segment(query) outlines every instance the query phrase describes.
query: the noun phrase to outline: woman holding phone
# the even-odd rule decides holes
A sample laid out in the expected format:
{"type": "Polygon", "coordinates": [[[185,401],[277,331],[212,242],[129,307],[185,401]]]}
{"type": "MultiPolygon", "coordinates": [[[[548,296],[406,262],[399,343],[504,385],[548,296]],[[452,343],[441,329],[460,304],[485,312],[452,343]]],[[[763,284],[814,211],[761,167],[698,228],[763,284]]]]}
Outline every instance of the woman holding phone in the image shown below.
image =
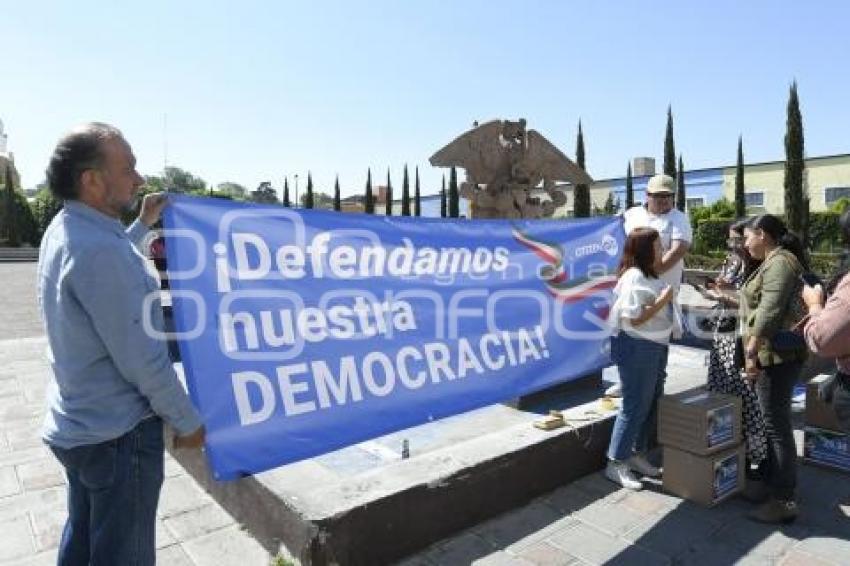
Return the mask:
{"type": "MultiPolygon", "coordinates": [[[[749,485],[756,485],[763,480],[762,464],[767,457],[767,440],[763,415],[756,392],[741,372],[742,347],[736,335],[736,317],[725,314],[739,308],[738,292],[743,283],[758,267],[760,262],[749,255],[744,245],[744,229],[749,220],[745,219],[732,223],[729,229],[727,244],[729,252],[718,277],[715,289],[701,290],[704,297],[716,301],[724,307],[721,315],[716,318],[712,346],[709,357],[707,390],[741,397],[742,403],[742,425],[746,451],[746,475],[749,485]],[[732,321],[731,328],[721,327],[727,319],[732,321]]],[[[755,498],[761,497],[756,493],[755,498]]]]}
{"type": "Polygon", "coordinates": [[[609,322],[613,328],[612,346],[612,358],[617,365],[622,385],[622,405],[615,422],[608,450],[609,462],[605,472],[608,478],[625,488],[639,490],[643,485],[632,472],[651,477],[659,476],[660,470],[649,463],[645,456],[649,439],[647,423],[658,383],[665,371],[664,364],[666,351],[676,319],[671,312],[673,289],[657,276],[663,255],[659,233],[651,228],[637,228],[628,235],[618,273],[618,282],[614,290],[614,302],[609,315],[609,322]]]}

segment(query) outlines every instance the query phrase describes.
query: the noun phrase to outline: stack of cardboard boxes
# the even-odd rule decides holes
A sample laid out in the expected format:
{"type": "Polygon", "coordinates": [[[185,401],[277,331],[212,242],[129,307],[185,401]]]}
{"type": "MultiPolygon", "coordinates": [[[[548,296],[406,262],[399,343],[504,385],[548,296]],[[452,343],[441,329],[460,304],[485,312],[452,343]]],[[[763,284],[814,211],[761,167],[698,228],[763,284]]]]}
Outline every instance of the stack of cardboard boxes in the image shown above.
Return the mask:
{"type": "Polygon", "coordinates": [[[804,439],[804,461],[811,463],[828,467],[850,473],[850,435],[843,431],[838,421],[831,405],[819,400],[817,393],[819,387],[828,376],[820,375],[811,380],[808,384],[806,392],[804,439]]]}
{"type": "Polygon", "coordinates": [[[742,444],[742,407],[740,397],[715,393],[700,389],[662,397],[659,403],[659,442],[663,448],[663,486],[665,490],[679,496],[711,507],[744,489],[745,456],[742,444]]]}

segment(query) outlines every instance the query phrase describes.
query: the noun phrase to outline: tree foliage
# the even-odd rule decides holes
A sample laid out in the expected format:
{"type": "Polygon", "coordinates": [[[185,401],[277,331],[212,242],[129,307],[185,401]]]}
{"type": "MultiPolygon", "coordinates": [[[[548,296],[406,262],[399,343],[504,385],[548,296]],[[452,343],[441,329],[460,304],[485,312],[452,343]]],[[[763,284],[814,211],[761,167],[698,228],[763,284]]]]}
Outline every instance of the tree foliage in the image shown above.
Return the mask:
{"type": "Polygon", "coordinates": [[[447,211],[447,198],[446,189],[445,176],[443,173],[442,179],[442,183],[440,193],[440,214],[442,218],[446,218],[448,214],[447,211]]]}
{"type": "Polygon", "coordinates": [[[734,196],[735,210],[735,217],[742,218],[746,216],[745,184],[744,175],[744,162],[742,144],[742,136],[739,136],[738,142],[734,196]]]}
{"type": "Polygon", "coordinates": [[[808,202],[803,184],[804,168],[804,137],[802,119],[799,104],[796,80],[791,84],[787,108],[786,131],[784,140],[785,150],[784,185],[784,193],[785,215],[788,228],[805,240],[808,222],[808,202]]]}
{"type": "Polygon", "coordinates": [[[63,202],[55,197],[48,188],[45,186],[40,188],[31,204],[32,212],[39,236],[43,235],[52,220],[55,216],[63,208],[63,202]]]}
{"type": "Polygon", "coordinates": [[[629,162],[627,168],[627,172],[625,184],[625,207],[626,209],[630,208],[634,206],[634,198],[633,177],[632,173],[631,162],[629,162]]]}
{"type": "Polygon", "coordinates": [[[226,195],[235,200],[244,200],[248,192],[246,187],[236,182],[227,181],[220,183],[216,186],[216,191],[222,195],[226,195]]]}
{"type": "Polygon", "coordinates": [[[304,199],[304,208],[313,209],[315,204],[314,199],[313,185],[312,180],[311,174],[308,170],[307,190],[304,199]]]}
{"type": "MultiPolygon", "coordinates": [[[[585,184],[580,183],[575,185],[574,190],[574,196],[573,213],[575,217],[589,217],[591,214],[591,200],[589,187],[585,184]]],[[[581,121],[579,121],[576,148],[576,164],[583,170],[585,170],[585,149],[581,121]]]]}
{"type": "Polygon", "coordinates": [[[375,206],[374,197],[372,189],[371,173],[371,169],[367,169],[367,180],[365,189],[364,206],[364,212],[368,214],[375,214],[375,206]]]}
{"type": "Polygon", "coordinates": [[[392,216],[393,191],[390,174],[390,170],[388,168],[387,175],[386,195],[385,210],[385,216],[392,216]]]}
{"type": "Polygon", "coordinates": [[[450,171],[450,176],[448,196],[448,215],[452,218],[459,218],[459,192],[458,187],[456,167],[453,165],[450,171]]]}
{"type": "Polygon", "coordinates": [[[672,111],[671,106],[668,105],[667,123],[666,128],[664,144],[664,150],[663,173],[675,179],[676,177],[676,156],[674,140],[672,111]]]}
{"type": "Polygon", "coordinates": [[[255,190],[250,193],[249,200],[253,202],[265,204],[276,204],[279,202],[277,193],[269,181],[262,181],[255,190]]]}
{"type": "Polygon", "coordinates": [[[415,182],[414,205],[414,214],[417,218],[421,216],[421,204],[420,181],[418,167],[417,165],[415,172],[415,182]]]}
{"type": "Polygon", "coordinates": [[[341,211],[341,196],[340,192],[339,179],[337,174],[335,181],[334,193],[333,202],[333,210],[337,211],[341,211]]]}
{"type": "Polygon", "coordinates": [[[685,172],[681,153],[678,162],[677,188],[676,201],[676,208],[685,213],[687,202],[685,183],[685,172]]]}
{"type": "Polygon", "coordinates": [[[401,216],[411,216],[409,180],[407,164],[405,164],[403,174],[403,180],[401,202],[401,216]]]}
{"type": "Polygon", "coordinates": [[[288,182],[288,178],[285,178],[284,186],[283,201],[282,203],[284,207],[291,208],[291,203],[288,182]]]}

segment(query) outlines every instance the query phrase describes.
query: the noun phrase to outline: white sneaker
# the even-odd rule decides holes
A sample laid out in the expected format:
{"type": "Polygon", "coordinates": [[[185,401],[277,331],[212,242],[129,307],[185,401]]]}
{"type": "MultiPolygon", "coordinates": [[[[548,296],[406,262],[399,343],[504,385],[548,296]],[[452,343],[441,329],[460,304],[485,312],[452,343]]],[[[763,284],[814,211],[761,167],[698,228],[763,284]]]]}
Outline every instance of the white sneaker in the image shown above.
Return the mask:
{"type": "Polygon", "coordinates": [[[622,386],[619,382],[607,388],[605,392],[605,396],[612,397],[618,397],[616,398],[622,397],[622,386]]]}
{"type": "Polygon", "coordinates": [[[624,462],[612,461],[608,462],[605,472],[606,477],[624,488],[637,491],[642,489],[642,483],[633,476],[628,465],[624,462]]]}
{"type": "Polygon", "coordinates": [[[643,476],[655,478],[660,476],[662,472],[661,468],[654,467],[646,458],[644,454],[636,454],[627,461],[629,468],[634,471],[643,476]]]}

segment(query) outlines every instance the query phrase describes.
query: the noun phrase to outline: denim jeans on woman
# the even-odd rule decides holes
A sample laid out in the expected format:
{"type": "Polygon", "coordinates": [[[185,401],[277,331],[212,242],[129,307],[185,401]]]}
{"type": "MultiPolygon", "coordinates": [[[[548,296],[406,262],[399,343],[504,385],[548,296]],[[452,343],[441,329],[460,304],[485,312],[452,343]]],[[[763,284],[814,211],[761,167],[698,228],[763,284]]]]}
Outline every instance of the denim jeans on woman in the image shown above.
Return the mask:
{"type": "Polygon", "coordinates": [[[144,420],[128,433],[112,441],[66,449],[50,447],[65,468],[68,480],[68,517],[59,546],[58,564],[62,566],[93,565],[110,565],[143,566],[155,564],[155,525],[158,500],[163,480],[163,426],[160,418],[154,417],[144,420]]]}
{"type": "Polygon", "coordinates": [[[651,432],[649,418],[657,394],[659,381],[663,383],[668,345],[630,335],[624,331],[611,338],[611,348],[612,360],[617,364],[622,390],[622,405],[615,422],[608,451],[608,459],[620,461],[626,460],[636,452],[640,453],[646,450],[651,432]]]}

